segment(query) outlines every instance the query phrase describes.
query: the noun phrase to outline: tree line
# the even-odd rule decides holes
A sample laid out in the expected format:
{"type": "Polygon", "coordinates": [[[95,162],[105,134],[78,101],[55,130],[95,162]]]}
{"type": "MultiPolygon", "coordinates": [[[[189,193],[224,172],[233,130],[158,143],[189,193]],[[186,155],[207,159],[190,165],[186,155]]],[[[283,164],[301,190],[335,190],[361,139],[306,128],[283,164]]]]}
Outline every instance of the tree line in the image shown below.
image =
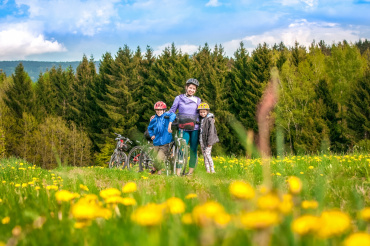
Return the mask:
{"type": "Polygon", "coordinates": [[[114,131],[134,139],[140,139],[148,124],[150,116],[154,114],[153,106],[156,101],[162,100],[170,107],[175,97],[184,92],[185,81],[189,78],[196,78],[201,82],[196,95],[209,104],[215,116],[220,143],[215,146],[215,154],[244,155],[245,151],[238,137],[239,131],[233,127],[233,122],[238,121],[245,129],[258,133],[256,118],[257,105],[270,78],[271,69],[275,67],[279,70],[279,99],[273,114],[274,124],[271,128],[271,145],[273,154],[285,153],[302,154],[323,151],[346,152],[358,147],[365,148],[370,144],[370,42],[366,40],[351,44],[345,41],[329,45],[321,41],[306,47],[296,44],[289,48],[282,43],[269,47],[266,43],[258,45],[250,54],[242,42],[232,58],[227,57],[221,44],[211,48],[207,43],[191,55],[182,53],[174,44],[164,49],[159,56],[154,56],[152,48],[147,46],[144,53],[140,47],[132,51],[126,44],[113,55],[107,52],[102,56],[98,72],[93,57],[89,59],[84,55],[76,70],[71,67],[63,69],[59,66],[40,74],[37,82],[33,84],[21,62],[10,76],[0,71],[0,156],[19,156],[44,167],[50,168],[58,164],[79,166],[93,164],[104,165],[114,148],[114,131]]]}

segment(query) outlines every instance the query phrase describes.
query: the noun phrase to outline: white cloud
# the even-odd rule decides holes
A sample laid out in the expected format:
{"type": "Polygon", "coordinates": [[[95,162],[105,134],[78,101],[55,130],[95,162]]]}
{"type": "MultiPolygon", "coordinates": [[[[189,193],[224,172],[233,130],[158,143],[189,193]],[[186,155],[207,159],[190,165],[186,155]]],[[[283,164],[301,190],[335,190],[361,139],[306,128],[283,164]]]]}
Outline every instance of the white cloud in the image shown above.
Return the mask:
{"type": "Polygon", "coordinates": [[[67,51],[65,47],[57,41],[51,40],[46,40],[44,36],[31,28],[28,24],[24,23],[17,24],[8,26],[1,26],[0,37],[0,60],[13,60],[24,59],[28,56],[53,52],[60,52],[67,51]]]}
{"type": "MultiPolygon", "coordinates": [[[[195,45],[188,44],[185,44],[181,45],[176,45],[176,48],[182,52],[183,54],[187,53],[187,54],[191,55],[198,50],[199,46],[195,45]]],[[[153,54],[157,56],[161,55],[165,48],[171,47],[171,43],[165,43],[165,44],[158,46],[157,47],[153,52],[153,54]]]]}
{"type": "Polygon", "coordinates": [[[111,18],[117,15],[117,10],[115,6],[121,0],[88,0],[90,1],[78,0],[52,1],[45,0],[16,0],[17,6],[24,5],[29,6],[29,16],[30,20],[44,21],[45,27],[49,32],[57,31],[62,33],[64,32],[81,33],[84,35],[92,36],[99,32],[103,27],[111,22],[111,18]]]}
{"type": "Polygon", "coordinates": [[[217,7],[221,5],[218,1],[219,0],[211,0],[205,5],[208,6],[213,7],[217,7]]]}
{"type": "Polygon", "coordinates": [[[263,44],[265,42],[271,46],[282,41],[287,46],[294,46],[296,41],[301,45],[309,47],[313,40],[317,41],[324,40],[328,44],[345,40],[352,42],[358,41],[360,37],[360,32],[354,27],[347,29],[337,24],[324,22],[320,23],[316,22],[309,22],[303,19],[304,20],[297,20],[289,25],[288,27],[265,32],[265,33],[258,35],[247,36],[241,39],[237,39],[229,41],[223,44],[225,51],[229,56],[233,54],[239,46],[239,42],[243,41],[250,52],[259,44],[263,44]]]}

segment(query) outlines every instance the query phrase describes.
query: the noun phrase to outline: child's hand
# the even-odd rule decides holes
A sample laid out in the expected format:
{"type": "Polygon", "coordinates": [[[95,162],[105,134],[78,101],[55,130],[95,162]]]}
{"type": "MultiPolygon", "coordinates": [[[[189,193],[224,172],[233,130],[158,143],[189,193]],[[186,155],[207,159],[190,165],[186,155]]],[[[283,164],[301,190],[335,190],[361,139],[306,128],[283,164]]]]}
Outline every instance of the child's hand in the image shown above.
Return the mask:
{"type": "Polygon", "coordinates": [[[168,128],[168,132],[171,133],[172,133],[172,127],[171,129],[172,123],[173,122],[169,122],[168,128]]]}
{"type": "Polygon", "coordinates": [[[155,115],[153,115],[152,117],[151,115],[150,121],[154,119],[155,115]]]}
{"type": "Polygon", "coordinates": [[[155,138],[154,134],[151,138],[153,141],[155,138]]]}

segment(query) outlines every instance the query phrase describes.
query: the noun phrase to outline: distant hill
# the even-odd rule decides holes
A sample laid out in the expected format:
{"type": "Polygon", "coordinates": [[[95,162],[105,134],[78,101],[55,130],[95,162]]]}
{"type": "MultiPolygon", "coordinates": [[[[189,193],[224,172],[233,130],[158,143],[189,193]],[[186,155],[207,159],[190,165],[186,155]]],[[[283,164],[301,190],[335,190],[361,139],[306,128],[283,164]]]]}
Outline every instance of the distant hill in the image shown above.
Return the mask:
{"type": "MultiPolygon", "coordinates": [[[[45,71],[50,70],[53,66],[57,67],[61,66],[63,70],[67,69],[70,66],[72,66],[73,70],[76,71],[76,69],[80,63],[80,61],[60,62],[35,61],[0,61],[0,69],[5,72],[7,76],[11,76],[14,72],[17,65],[18,67],[19,63],[22,63],[25,69],[25,70],[34,82],[36,82],[39,76],[40,72],[44,73],[45,71]]],[[[101,62],[97,61],[95,62],[98,72],[99,63],[101,62]]]]}

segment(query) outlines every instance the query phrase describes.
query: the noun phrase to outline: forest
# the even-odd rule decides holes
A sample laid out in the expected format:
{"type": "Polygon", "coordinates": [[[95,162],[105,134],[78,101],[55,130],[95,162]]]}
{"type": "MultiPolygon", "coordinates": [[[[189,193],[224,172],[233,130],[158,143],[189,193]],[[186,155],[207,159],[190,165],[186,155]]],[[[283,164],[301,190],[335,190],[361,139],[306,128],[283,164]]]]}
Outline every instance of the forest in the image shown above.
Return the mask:
{"type": "Polygon", "coordinates": [[[216,126],[220,141],[214,148],[215,155],[244,156],[243,134],[247,131],[253,131],[255,140],[258,144],[258,129],[256,119],[257,106],[270,77],[271,69],[277,68],[279,72],[279,99],[272,115],[271,136],[270,140],[272,155],[332,153],[346,153],[358,150],[370,151],[370,41],[360,41],[353,44],[345,41],[329,45],[322,41],[313,42],[308,48],[297,43],[290,48],[281,43],[270,46],[265,43],[258,45],[250,54],[242,42],[232,57],[227,57],[221,44],[210,47],[207,43],[192,54],[184,53],[173,44],[163,50],[159,56],[155,56],[151,47],[147,46],[145,52],[138,46],[134,51],[126,45],[118,49],[117,54],[106,53],[101,57],[98,71],[93,57],[88,58],[84,55],[76,70],[71,67],[64,69],[60,66],[39,74],[37,81],[33,83],[21,62],[10,75],[0,70],[0,157],[17,156],[44,168],[50,168],[60,165],[82,166],[95,165],[105,166],[115,147],[114,131],[132,139],[141,139],[151,117],[154,113],[153,106],[156,101],[162,100],[170,107],[175,97],[184,92],[185,81],[189,78],[197,78],[200,83],[196,95],[209,104],[216,120],[216,126]],[[284,146],[280,150],[275,146],[284,146]]]}

